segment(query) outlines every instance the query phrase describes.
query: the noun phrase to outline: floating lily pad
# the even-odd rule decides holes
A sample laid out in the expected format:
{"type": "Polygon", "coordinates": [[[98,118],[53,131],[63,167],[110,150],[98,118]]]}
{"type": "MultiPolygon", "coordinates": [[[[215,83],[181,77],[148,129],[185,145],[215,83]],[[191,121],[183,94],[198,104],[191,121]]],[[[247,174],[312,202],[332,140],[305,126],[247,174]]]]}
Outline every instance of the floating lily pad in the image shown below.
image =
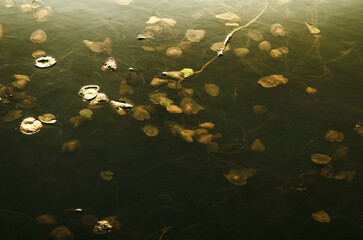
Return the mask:
{"type": "Polygon", "coordinates": [[[167,77],[172,79],[179,80],[183,80],[184,78],[184,74],[179,71],[169,71],[167,72],[163,72],[162,74],[167,77]]]}
{"type": "Polygon", "coordinates": [[[140,121],[143,121],[147,119],[150,119],[150,115],[148,111],[140,107],[136,107],[134,112],[133,115],[135,118],[136,119],[140,121]]]}
{"type": "Polygon", "coordinates": [[[20,103],[19,102],[18,106],[24,108],[32,108],[36,106],[37,104],[37,99],[36,97],[28,96],[20,103]]]}
{"type": "Polygon", "coordinates": [[[45,52],[41,50],[38,50],[32,53],[32,57],[36,59],[42,57],[46,56],[46,53],[45,52]]]}
{"type": "Polygon", "coordinates": [[[307,23],[306,21],[305,23],[308,29],[311,34],[316,34],[320,33],[320,29],[315,26],[315,25],[307,23]]]}
{"type": "Polygon", "coordinates": [[[124,98],[123,99],[127,101],[110,101],[110,105],[113,110],[118,114],[121,115],[125,115],[127,109],[131,109],[133,106],[133,104],[129,102],[129,101],[124,98]]]}
{"type": "Polygon", "coordinates": [[[213,135],[209,133],[205,134],[202,134],[198,135],[198,142],[204,144],[208,143],[209,142],[213,139],[213,135]]]}
{"type": "Polygon", "coordinates": [[[64,226],[60,226],[52,230],[49,234],[50,239],[55,240],[71,240],[73,239],[73,235],[72,232],[66,227],[64,226]]]}
{"type": "Polygon", "coordinates": [[[78,128],[82,126],[86,121],[86,118],[85,118],[81,116],[75,116],[77,117],[73,117],[69,119],[69,121],[73,126],[74,128],[78,128]]]}
{"type": "Polygon", "coordinates": [[[145,81],[144,80],[143,77],[141,73],[137,71],[132,68],[130,68],[128,74],[126,78],[126,83],[132,87],[134,87],[145,81]]]}
{"type": "Polygon", "coordinates": [[[363,124],[360,122],[358,122],[355,126],[354,131],[356,131],[359,135],[363,136],[363,124]]]}
{"type": "Polygon", "coordinates": [[[215,97],[219,95],[219,88],[220,90],[219,86],[218,86],[214,84],[204,84],[204,87],[207,93],[211,96],[215,97]]]}
{"type": "Polygon", "coordinates": [[[166,52],[166,56],[174,58],[180,57],[183,53],[183,51],[178,47],[171,47],[167,49],[166,52]]]}
{"type": "Polygon", "coordinates": [[[312,213],[312,217],[316,222],[325,223],[330,223],[331,220],[329,215],[323,210],[319,211],[314,213],[312,213]]]}
{"type": "Polygon", "coordinates": [[[117,64],[115,59],[111,57],[109,57],[109,59],[108,57],[101,68],[102,71],[110,70],[112,71],[116,71],[117,67],[117,64]]]}
{"type": "Polygon", "coordinates": [[[198,30],[192,29],[188,29],[186,32],[185,36],[187,40],[189,40],[191,42],[199,42],[204,39],[205,34],[205,30],[198,30]]]}
{"type": "Polygon", "coordinates": [[[128,5],[133,1],[131,0],[116,0],[114,1],[120,5],[121,5],[125,6],[128,5]]]}
{"type": "Polygon", "coordinates": [[[80,116],[84,117],[85,119],[90,120],[92,119],[93,111],[90,109],[84,109],[79,112],[80,116]]]}
{"type": "Polygon", "coordinates": [[[12,110],[8,111],[5,115],[1,117],[1,120],[4,121],[9,122],[17,119],[21,117],[22,115],[22,111],[20,110],[12,110]]]}
{"type": "Polygon", "coordinates": [[[181,101],[180,105],[184,113],[189,115],[192,114],[196,114],[201,110],[204,108],[196,102],[196,101],[189,97],[184,97],[181,101]]]}
{"type": "Polygon", "coordinates": [[[143,127],[143,129],[144,133],[148,136],[153,137],[159,134],[157,133],[159,132],[157,127],[153,125],[147,125],[143,127]]]}
{"type": "Polygon", "coordinates": [[[150,85],[154,86],[158,86],[166,84],[170,81],[169,80],[157,78],[158,77],[154,77],[150,83],[150,85]]]}
{"type": "Polygon", "coordinates": [[[171,113],[178,114],[183,112],[181,108],[180,107],[176,105],[171,104],[166,106],[166,110],[171,113]]]}
{"type": "Polygon", "coordinates": [[[50,6],[47,6],[39,10],[34,13],[34,18],[37,20],[35,21],[42,22],[48,20],[49,17],[51,13],[52,9],[50,6]]]}
{"type": "Polygon", "coordinates": [[[261,152],[265,151],[265,147],[261,141],[260,139],[255,139],[251,146],[251,149],[252,151],[261,152]]]}
{"type": "Polygon", "coordinates": [[[179,71],[183,76],[184,78],[192,76],[194,73],[193,69],[187,68],[185,68],[179,71]]]}
{"type": "Polygon", "coordinates": [[[94,227],[93,230],[94,233],[100,235],[108,233],[112,231],[112,225],[108,222],[110,221],[104,220],[100,221],[98,221],[94,227]]]}
{"type": "Polygon", "coordinates": [[[283,54],[277,49],[272,49],[270,52],[270,56],[273,58],[278,59],[276,58],[281,58],[283,54]]]}
{"type": "Polygon", "coordinates": [[[52,66],[56,64],[56,62],[55,58],[54,58],[50,56],[46,56],[38,58],[35,61],[35,66],[39,68],[47,68],[52,66]]]}
{"type": "Polygon", "coordinates": [[[126,79],[125,81],[122,81],[119,87],[119,92],[122,96],[127,95],[133,95],[134,93],[134,92],[133,88],[126,83],[126,79]]]}
{"type": "Polygon", "coordinates": [[[150,93],[149,96],[149,100],[153,102],[155,104],[159,104],[161,99],[166,98],[166,93],[160,92],[153,92],[155,93],[150,93]]]}
{"type": "Polygon", "coordinates": [[[42,3],[40,1],[36,0],[32,0],[31,7],[34,9],[36,9],[42,6],[42,3]]]}
{"type": "Polygon", "coordinates": [[[45,113],[43,114],[39,116],[38,115],[38,120],[42,122],[43,123],[48,124],[52,124],[56,123],[56,119],[54,115],[50,113],[45,113]]]}
{"type": "Polygon", "coordinates": [[[32,11],[33,9],[31,5],[32,4],[22,4],[20,7],[20,11],[23,13],[28,13],[32,11]]]}
{"type": "Polygon", "coordinates": [[[176,20],[171,18],[161,18],[160,21],[167,24],[168,26],[172,27],[176,24],[176,20]]]}
{"type": "Polygon", "coordinates": [[[329,152],[332,158],[332,160],[337,161],[344,161],[348,159],[349,148],[345,146],[341,145],[334,145],[329,152]]]}
{"type": "Polygon", "coordinates": [[[248,31],[248,35],[252,40],[257,41],[261,41],[263,39],[263,35],[260,31],[252,29],[249,29],[248,31]]]}
{"type": "Polygon", "coordinates": [[[244,168],[240,169],[231,169],[229,173],[225,174],[224,175],[227,180],[233,184],[239,186],[244,185],[247,183],[247,179],[255,174],[256,170],[251,168],[244,168]]]}
{"type": "Polygon", "coordinates": [[[308,87],[305,89],[306,93],[313,94],[317,92],[317,89],[316,88],[308,87]]]}
{"type": "Polygon", "coordinates": [[[200,126],[200,127],[208,129],[213,129],[215,125],[216,124],[214,124],[211,122],[205,122],[198,125],[200,126]]]}
{"type": "Polygon", "coordinates": [[[108,170],[106,171],[102,171],[101,170],[100,175],[103,180],[109,181],[112,180],[114,173],[114,172],[108,170]]]}
{"type": "Polygon", "coordinates": [[[12,85],[15,87],[19,89],[21,89],[25,88],[25,87],[28,83],[29,81],[30,83],[30,78],[27,76],[26,75],[14,74],[13,76],[17,81],[12,82],[12,85]]]}
{"type": "MultiPolygon", "coordinates": [[[[224,42],[215,42],[217,43],[213,43],[211,47],[211,51],[212,50],[216,52],[220,52],[223,46],[224,46],[224,42]]],[[[228,44],[227,44],[224,50],[224,52],[228,51],[230,49],[230,45],[228,44]]]]}
{"type": "Polygon", "coordinates": [[[77,152],[81,150],[81,144],[79,140],[72,140],[65,142],[62,146],[62,153],[68,154],[72,154],[77,152]]]}
{"type": "Polygon", "coordinates": [[[278,85],[287,83],[288,81],[288,79],[284,77],[282,76],[284,75],[271,75],[260,79],[258,82],[260,85],[266,88],[270,88],[275,87],[278,85]]]}
{"type": "Polygon", "coordinates": [[[311,160],[316,163],[319,164],[326,164],[330,162],[331,161],[331,157],[327,155],[319,153],[315,153],[311,155],[311,160]]]}
{"type": "Polygon", "coordinates": [[[176,46],[178,47],[183,51],[185,51],[189,49],[192,45],[192,42],[190,41],[182,41],[176,46]]]}
{"type": "Polygon", "coordinates": [[[151,17],[150,17],[146,23],[147,24],[153,24],[158,23],[161,19],[159,17],[153,16],[151,17]]]}
{"type": "Polygon", "coordinates": [[[33,43],[42,43],[46,41],[47,37],[46,33],[43,30],[39,29],[35,31],[31,34],[30,39],[33,43]]]}
{"type": "Polygon", "coordinates": [[[90,101],[89,105],[93,106],[96,105],[97,105],[108,102],[109,100],[107,95],[103,93],[98,93],[96,97],[90,101]]]}
{"type": "Polygon", "coordinates": [[[53,215],[47,214],[43,214],[45,215],[38,216],[36,219],[37,222],[41,224],[48,225],[52,225],[56,223],[55,218],[53,215]]]}
{"type": "Polygon", "coordinates": [[[20,129],[21,133],[28,135],[30,135],[36,133],[41,129],[42,125],[42,123],[38,120],[32,117],[28,117],[23,120],[20,125],[20,129]]]}
{"type": "Polygon", "coordinates": [[[266,106],[262,105],[256,105],[254,106],[253,107],[253,113],[256,114],[263,114],[267,112],[267,110],[266,106]]]}
{"type": "Polygon", "coordinates": [[[5,7],[7,8],[11,8],[17,6],[17,1],[15,0],[5,0],[5,7]]]}
{"type": "Polygon", "coordinates": [[[226,13],[222,13],[214,16],[217,18],[223,20],[234,22],[239,22],[240,20],[240,18],[235,14],[231,12],[224,12],[226,13]]]}
{"type": "Polygon", "coordinates": [[[263,51],[269,52],[271,49],[271,44],[267,41],[263,41],[259,44],[259,48],[262,52],[263,51]]]}
{"type": "Polygon", "coordinates": [[[158,34],[157,35],[162,33],[163,32],[163,28],[161,26],[155,25],[150,26],[145,27],[145,29],[144,29],[146,37],[148,37],[148,35],[150,36],[154,34],[158,34]],[[151,35],[148,34],[152,33],[151,34],[151,35]]]}
{"type": "Polygon", "coordinates": [[[78,95],[82,97],[85,100],[90,100],[94,98],[98,95],[99,91],[99,86],[95,85],[86,85],[88,86],[84,86],[79,90],[78,95]]]}
{"type": "Polygon", "coordinates": [[[333,177],[334,175],[334,169],[331,165],[327,164],[320,164],[316,167],[318,168],[318,173],[322,176],[329,179],[333,177]]]}
{"type": "Polygon", "coordinates": [[[342,132],[339,132],[334,130],[330,130],[326,133],[325,138],[326,140],[330,142],[342,142],[344,138],[344,136],[342,132]]]}
{"type": "Polygon", "coordinates": [[[249,49],[245,48],[235,48],[233,51],[235,55],[235,56],[239,57],[243,57],[247,55],[249,53],[249,49]]]}
{"type": "Polygon", "coordinates": [[[286,35],[286,32],[284,27],[280,24],[276,23],[277,24],[272,25],[271,30],[272,35],[276,37],[282,37],[286,35]]]}
{"type": "Polygon", "coordinates": [[[174,101],[166,97],[162,98],[161,98],[159,102],[160,105],[164,107],[167,107],[169,105],[174,104],[174,101]]]}
{"type": "Polygon", "coordinates": [[[168,82],[167,87],[171,89],[181,89],[183,87],[182,83],[179,82],[174,80],[172,80],[168,82]]]}

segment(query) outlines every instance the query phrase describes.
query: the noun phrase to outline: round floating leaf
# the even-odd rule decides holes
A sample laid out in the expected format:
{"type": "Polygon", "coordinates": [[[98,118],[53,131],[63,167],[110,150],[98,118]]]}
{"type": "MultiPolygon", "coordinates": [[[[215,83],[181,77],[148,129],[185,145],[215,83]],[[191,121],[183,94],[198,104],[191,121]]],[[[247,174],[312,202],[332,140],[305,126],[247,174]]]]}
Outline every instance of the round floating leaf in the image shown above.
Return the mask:
{"type": "Polygon", "coordinates": [[[31,4],[22,4],[20,7],[21,12],[24,13],[28,13],[32,11],[33,10],[31,4]]]}
{"type": "Polygon", "coordinates": [[[36,219],[37,222],[41,224],[47,225],[51,225],[56,223],[54,216],[49,214],[43,214],[45,215],[38,216],[36,219]]]}
{"type": "Polygon", "coordinates": [[[187,68],[183,68],[185,69],[180,70],[180,72],[183,76],[184,78],[192,76],[194,73],[193,69],[187,68]]]}
{"type": "Polygon", "coordinates": [[[269,52],[271,49],[271,44],[267,41],[263,41],[259,44],[259,48],[262,52],[263,51],[269,52]]]}
{"type": "Polygon", "coordinates": [[[286,35],[286,32],[284,27],[280,24],[276,23],[277,24],[272,25],[271,30],[271,34],[272,32],[273,36],[278,37],[282,37],[286,35]]]}
{"type": "Polygon", "coordinates": [[[124,6],[129,4],[133,1],[131,0],[116,0],[114,1],[120,5],[123,5],[124,6]]]}
{"type": "Polygon", "coordinates": [[[164,107],[168,107],[166,106],[170,105],[174,103],[174,101],[170,99],[165,97],[166,98],[161,98],[159,104],[164,107]]]}
{"type": "Polygon", "coordinates": [[[52,9],[50,6],[47,6],[39,10],[34,13],[34,18],[37,20],[35,21],[42,22],[48,20],[49,17],[51,13],[52,9]]]}
{"type": "Polygon", "coordinates": [[[247,55],[249,53],[249,49],[245,48],[235,48],[233,51],[235,55],[235,56],[239,57],[243,57],[247,55]]]}
{"type": "Polygon", "coordinates": [[[363,124],[360,122],[358,122],[355,127],[354,130],[355,131],[360,135],[363,136],[363,124]]]}
{"type": "Polygon", "coordinates": [[[166,56],[174,58],[180,57],[183,53],[183,51],[178,47],[171,47],[167,49],[166,52],[166,56]]]}
{"type": "Polygon", "coordinates": [[[85,122],[86,120],[87,119],[81,116],[75,116],[77,117],[73,117],[69,119],[69,121],[73,126],[74,128],[78,128],[82,126],[85,122]]]}
{"type": "Polygon", "coordinates": [[[209,142],[213,139],[213,135],[209,133],[207,134],[200,134],[198,137],[198,142],[201,143],[205,144],[209,142]]]}
{"type": "Polygon", "coordinates": [[[211,122],[205,122],[198,125],[200,126],[200,127],[208,129],[213,129],[215,125],[216,124],[214,124],[211,122]]]}
{"type": "Polygon", "coordinates": [[[320,175],[324,177],[329,179],[333,177],[334,175],[334,169],[331,165],[327,164],[322,164],[324,165],[318,165],[318,171],[320,175]]]}
{"type": "Polygon", "coordinates": [[[225,178],[230,182],[235,185],[240,186],[240,185],[244,185],[247,183],[247,179],[255,174],[256,170],[255,170],[251,168],[244,168],[240,169],[232,169],[228,174],[224,174],[225,178]]]}
{"type": "Polygon", "coordinates": [[[140,108],[135,108],[134,114],[133,114],[135,118],[136,119],[140,121],[144,121],[146,119],[150,119],[150,115],[149,112],[144,109],[139,107],[140,108]]]}
{"type": "Polygon", "coordinates": [[[114,173],[114,172],[108,170],[106,171],[102,171],[101,170],[100,175],[103,180],[109,181],[112,180],[114,173]]]}
{"type": "Polygon", "coordinates": [[[235,22],[239,22],[240,20],[240,18],[235,14],[231,12],[226,12],[221,14],[215,15],[216,18],[228,21],[235,22]]]}
{"type": "Polygon", "coordinates": [[[170,81],[169,80],[157,78],[158,77],[154,77],[150,83],[150,85],[154,86],[158,86],[166,84],[170,81]]]}
{"type": "Polygon", "coordinates": [[[253,113],[256,114],[263,114],[267,112],[267,108],[263,105],[257,105],[253,106],[253,113]]]}
{"type": "Polygon", "coordinates": [[[67,142],[62,145],[62,152],[66,154],[72,154],[78,152],[81,148],[81,144],[79,140],[71,140],[67,142]]]}
{"type": "Polygon", "coordinates": [[[43,30],[39,29],[35,31],[31,34],[30,39],[33,43],[42,43],[46,41],[47,37],[46,33],[43,30]]]}
{"type": "Polygon", "coordinates": [[[167,105],[166,108],[167,111],[171,113],[178,114],[183,112],[181,108],[179,106],[175,105],[170,104],[172,105],[167,105]]]}
{"type": "MultiPolygon", "coordinates": [[[[223,46],[224,46],[224,42],[215,42],[217,43],[213,43],[211,47],[211,51],[212,50],[216,52],[220,52],[223,46]]],[[[230,45],[228,44],[227,44],[224,50],[224,52],[228,51],[230,49],[230,45]]]]}
{"type": "Polygon", "coordinates": [[[11,8],[17,6],[17,1],[15,0],[5,0],[5,7],[7,8],[11,8]]]}
{"type": "Polygon", "coordinates": [[[326,164],[330,162],[331,161],[331,157],[327,155],[318,153],[315,153],[311,155],[311,160],[316,163],[319,164],[326,164]]]}
{"type": "Polygon", "coordinates": [[[271,75],[260,79],[258,82],[260,85],[266,88],[270,88],[275,87],[278,85],[287,83],[288,81],[289,80],[281,75],[271,75]]]}
{"type": "Polygon", "coordinates": [[[180,105],[184,113],[189,115],[192,114],[196,114],[201,110],[204,108],[198,104],[198,103],[191,98],[189,97],[184,97],[181,101],[180,105]]]}
{"type": "Polygon", "coordinates": [[[187,50],[192,46],[192,42],[190,41],[182,41],[178,44],[177,48],[178,47],[183,51],[187,50]]]}
{"type": "Polygon", "coordinates": [[[146,23],[147,24],[153,24],[158,23],[161,19],[159,17],[153,16],[151,17],[150,17],[146,23]]]}
{"type": "Polygon", "coordinates": [[[282,53],[277,49],[272,49],[270,52],[270,56],[273,58],[278,59],[276,58],[281,58],[282,57],[282,53]]]}
{"type": "Polygon", "coordinates": [[[22,111],[20,110],[10,110],[10,111],[5,114],[5,115],[1,117],[1,120],[4,121],[9,122],[17,119],[21,117],[22,115],[22,111]]]}
{"type": "Polygon", "coordinates": [[[252,40],[257,41],[261,41],[263,39],[263,35],[262,33],[258,31],[253,29],[249,29],[248,34],[248,35],[252,40]]]}
{"type": "Polygon", "coordinates": [[[48,124],[52,124],[56,123],[56,119],[54,115],[50,113],[45,113],[43,114],[39,116],[38,115],[38,120],[39,120],[43,123],[48,124]]]}
{"type": "Polygon", "coordinates": [[[214,84],[204,84],[204,87],[206,91],[209,95],[214,97],[219,95],[219,86],[218,86],[214,84]]]}
{"type": "Polygon", "coordinates": [[[313,94],[317,92],[317,89],[316,88],[308,87],[307,87],[305,91],[307,92],[305,93],[313,94]]]}
{"type": "Polygon", "coordinates": [[[166,93],[158,92],[154,92],[156,93],[150,93],[149,96],[149,100],[153,102],[155,104],[159,104],[161,99],[164,98],[166,98],[166,93]]]}
{"type": "Polygon", "coordinates": [[[344,138],[344,136],[342,132],[339,132],[334,130],[330,130],[326,133],[325,138],[326,140],[330,142],[342,142],[344,138]]]}
{"type": "Polygon", "coordinates": [[[306,21],[305,23],[308,29],[311,34],[316,34],[320,33],[320,31],[315,25],[307,23],[306,21]]]}
{"type": "Polygon", "coordinates": [[[168,88],[173,89],[180,89],[184,86],[179,82],[174,80],[170,81],[169,81],[167,85],[168,88]]]}
{"type": "Polygon", "coordinates": [[[330,151],[330,154],[332,158],[332,160],[337,161],[347,160],[348,158],[349,148],[345,146],[341,145],[334,145],[330,151]]]}
{"type": "Polygon", "coordinates": [[[39,131],[42,127],[42,123],[38,120],[32,117],[28,117],[23,120],[20,125],[20,129],[21,133],[28,135],[34,134],[35,133],[39,131]]]}
{"type": "Polygon", "coordinates": [[[260,140],[261,139],[255,139],[251,146],[251,150],[254,151],[261,152],[265,151],[265,147],[260,140]]]}
{"type": "Polygon", "coordinates": [[[67,227],[63,226],[60,226],[52,230],[49,234],[50,239],[57,240],[71,240],[73,239],[73,235],[72,233],[67,227]]]}
{"type": "Polygon", "coordinates": [[[143,127],[143,129],[144,133],[148,136],[153,137],[159,134],[157,133],[159,132],[157,127],[153,125],[147,125],[143,127]]]}
{"type": "Polygon", "coordinates": [[[199,42],[204,39],[205,34],[205,30],[198,30],[192,29],[188,29],[186,32],[185,36],[187,40],[189,40],[191,42],[199,42]]]}
{"type": "Polygon", "coordinates": [[[91,109],[84,109],[79,112],[80,116],[81,116],[86,119],[89,120],[93,119],[92,118],[93,112],[91,109]]]}
{"type": "Polygon", "coordinates": [[[176,20],[171,18],[161,18],[160,21],[161,22],[165,23],[171,27],[172,27],[176,24],[176,20]]]}
{"type": "Polygon", "coordinates": [[[134,93],[134,92],[133,88],[129,85],[127,83],[125,79],[124,81],[122,81],[119,87],[119,92],[122,96],[127,95],[133,95],[134,93]]]}
{"type": "Polygon", "coordinates": [[[319,211],[314,213],[312,213],[312,217],[316,222],[325,223],[330,223],[331,220],[329,215],[323,210],[319,211]]]}
{"type": "Polygon", "coordinates": [[[19,104],[18,105],[19,107],[28,108],[32,108],[36,106],[37,104],[37,99],[36,97],[28,96],[27,95],[26,99],[25,99],[19,104]]]}

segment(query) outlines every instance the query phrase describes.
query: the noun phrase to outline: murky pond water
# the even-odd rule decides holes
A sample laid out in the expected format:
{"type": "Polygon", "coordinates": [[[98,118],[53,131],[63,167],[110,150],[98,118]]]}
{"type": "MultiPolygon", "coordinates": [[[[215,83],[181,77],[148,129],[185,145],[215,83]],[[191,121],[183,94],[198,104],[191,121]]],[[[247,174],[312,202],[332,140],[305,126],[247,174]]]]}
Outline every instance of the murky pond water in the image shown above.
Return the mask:
{"type": "Polygon", "coordinates": [[[20,1],[2,1],[0,8],[0,134],[1,138],[0,179],[2,186],[0,193],[0,239],[67,239],[95,239],[361,239],[363,228],[363,163],[363,139],[362,56],[363,2],[359,0],[294,0],[262,1],[194,0],[176,1],[168,0],[20,1]],[[92,106],[77,93],[85,85],[95,85],[113,101],[126,101],[134,106],[112,109],[110,102],[92,106]],[[36,117],[45,113],[52,113],[58,121],[54,124],[43,124],[39,131],[29,135],[35,129],[20,124],[27,117],[36,117]],[[32,53],[40,49],[58,61],[53,67],[36,69],[32,53]],[[113,230],[104,234],[94,234],[96,222],[107,218],[113,230]],[[116,61],[117,70],[100,69],[110,56],[116,61]],[[29,38],[38,29],[45,31],[46,41],[41,34],[29,38]],[[220,48],[214,51],[210,48],[219,42],[220,48]],[[156,77],[162,80],[160,86],[155,86],[156,77]]]}

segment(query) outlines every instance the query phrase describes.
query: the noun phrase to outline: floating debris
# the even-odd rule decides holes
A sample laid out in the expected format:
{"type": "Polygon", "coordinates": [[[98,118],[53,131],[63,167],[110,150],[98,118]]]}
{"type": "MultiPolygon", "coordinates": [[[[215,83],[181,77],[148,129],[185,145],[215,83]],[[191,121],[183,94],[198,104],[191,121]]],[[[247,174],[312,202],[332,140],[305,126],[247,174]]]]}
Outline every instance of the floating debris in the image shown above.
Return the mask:
{"type": "Polygon", "coordinates": [[[46,56],[38,58],[35,61],[35,66],[39,68],[47,68],[52,66],[56,64],[56,62],[55,58],[54,58],[50,56],[46,56]]]}
{"type": "Polygon", "coordinates": [[[286,84],[288,81],[288,79],[284,77],[282,76],[284,75],[271,75],[260,79],[258,82],[260,85],[266,88],[270,88],[275,87],[278,85],[282,84],[286,84]]]}
{"type": "Polygon", "coordinates": [[[77,152],[81,150],[81,144],[79,140],[72,140],[68,141],[62,145],[62,153],[68,154],[72,154],[77,152]]]}
{"type": "Polygon", "coordinates": [[[247,179],[255,174],[256,170],[251,168],[244,168],[240,169],[231,169],[229,173],[228,174],[224,174],[225,178],[231,183],[238,186],[244,185],[247,183],[247,179]]]}
{"type": "Polygon", "coordinates": [[[96,225],[94,226],[93,231],[96,234],[104,234],[108,233],[112,231],[112,226],[108,221],[102,220],[103,221],[98,221],[96,225]]]}
{"type": "Polygon", "coordinates": [[[35,31],[31,34],[30,39],[33,43],[39,43],[37,44],[45,42],[47,40],[47,36],[45,32],[43,30],[39,29],[35,31]]]}
{"type": "Polygon", "coordinates": [[[114,172],[107,170],[106,171],[102,171],[101,170],[100,175],[103,180],[110,181],[112,180],[114,173],[114,172]]]}
{"type": "Polygon", "coordinates": [[[72,233],[67,227],[63,226],[60,226],[54,229],[49,233],[49,237],[54,240],[71,240],[73,239],[73,235],[72,233]]]}
{"type": "Polygon", "coordinates": [[[339,132],[334,130],[330,130],[326,133],[325,138],[326,140],[330,142],[342,142],[344,138],[344,136],[342,132],[339,132]]]}
{"type": "Polygon", "coordinates": [[[286,35],[286,32],[284,27],[280,24],[276,23],[277,24],[272,25],[271,30],[272,35],[276,37],[282,37],[286,35]]]}
{"type": "Polygon", "coordinates": [[[28,117],[23,120],[20,125],[20,129],[21,133],[28,135],[30,135],[36,133],[41,130],[42,124],[39,120],[37,120],[32,117],[28,117]]]}
{"type": "Polygon", "coordinates": [[[101,68],[102,71],[110,70],[112,71],[116,71],[117,67],[116,61],[113,57],[109,57],[109,59],[108,57],[101,68]]]}
{"type": "Polygon", "coordinates": [[[269,52],[271,49],[271,44],[267,41],[262,41],[261,43],[260,41],[259,48],[262,52],[263,51],[269,52]]]}
{"type": "Polygon", "coordinates": [[[38,120],[42,122],[43,123],[48,124],[52,124],[56,123],[56,118],[53,114],[49,113],[45,113],[43,114],[39,116],[38,115],[38,120]]]}
{"type": "Polygon", "coordinates": [[[191,42],[199,42],[204,39],[205,34],[205,30],[198,30],[192,29],[188,29],[186,32],[185,36],[187,40],[189,40],[191,42]]]}
{"type": "Polygon", "coordinates": [[[99,86],[95,85],[88,85],[83,87],[79,90],[78,95],[80,96],[85,100],[87,101],[93,99],[98,95],[99,91],[99,86]]]}
{"type": "Polygon", "coordinates": [[[315,153],[311,155],[311,160],[316,163],[319,164],[326,164],[330,162],[331,161],[331,157],[327,155],[319,153],[315,153]]]}
{"type": "Polygon", "coordinates": [[[159,132],[157,127],[153,125],[147,125],[143,127],[143,129],[144,133],[148,136],[153,137],[159,134],[157,133],[159,132]]]}
{"type": "Polygon", "coordinates": [[[330,223],[331,220],[329,215],[323,210],[319,211],[314,213],[312,213],[312,217],[316,222],[325,223],[330,223]]]}

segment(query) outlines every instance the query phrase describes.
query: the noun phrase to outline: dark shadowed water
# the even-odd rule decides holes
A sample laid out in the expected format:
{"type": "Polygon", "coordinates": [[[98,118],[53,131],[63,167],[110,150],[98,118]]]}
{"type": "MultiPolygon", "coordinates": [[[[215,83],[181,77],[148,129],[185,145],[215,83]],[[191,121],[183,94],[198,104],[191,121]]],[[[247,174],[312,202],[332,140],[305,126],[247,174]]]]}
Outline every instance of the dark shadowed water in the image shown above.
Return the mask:
{"type": "Polygon", "coordinates": [[[20,6],[32,1],[18,0],[17,6],[7,9],[1,0],[0,15],[3,35],[0,39],[0,84],[8,90],[1,91],[0,116],[0,236],[0,240],[35,239],[48,239],[51,230],[62,225],[72,232],[75,240],[96,239],[202,240],[207,239],[363,239],[363,137],[354,128],[363,118],[363,18],[363,0],[314,0],[270,1],[264,12],[267,1],[259,0],[134,0],[126,6],[111,0],[41,1],[42,6],[27,13],[21,12],[20,6]],[[209,49],[214,42],[222,42],[234,28],[214,15],[232,11],[241,19],[237,22],[241,27],[262,12],[261,16],[249,26],[236,32],[229,42],[231,48],[198,73],[182,81],[184,87],[194,89],[193,99],[204,108],[197,114],[172,114],[149,100],[149,94],[156,90],[163,92],[179,106],[182,99],[180,91],[163,86],[155,87],[150,85],[151,80],[165,71],[178,71],[184,68],[199,70],[218,53],[209,49]],[[77,94],[81,87],[95,83],[113,101],[125,96],[136,105],[151,105],[154,109],[149,120],[139,121],[133,117],[133,110],[120,117],[107,103],[93,110],[93,118],[76,129],[69,121],[89,105],[77,94]],[[169,127],[170,122],[182,129],[196,130],[201,122],[211,122],[215,124],[207,144],[198,142],[202,135],[193,137],[193,143],[183,140],[179,131],[174,137],[169,127]],[[20,133],[20,122],[27,117],[34,117],[47,112],[54,114],[58,121],[53,125],[45,125],[34,136],[20,133]],[[185,40],[186,29],[205,30],[204,40],[194,43],[177,58],[167,57],[165,51],[185,40]],[[137,36],[143,33],[150,16],[175,19],[175,26],[157,22],[163,31],[150,40],[137,40],[137,36]],[[277,59],[258,49],[259,43],[249,37],[248,30],[258,30],[274,49],[287,46],[288,53],[277,59]],[[119,222],[109,234],[95,235],[92,230],[94,222],[85,225],[85,219],[91,214],[100,220],[113,215],[119,222]],[[128,77],[130,66],[142,75],[140,83],[133,87],[134,94],[122,96],[119,92],[120,83],[128,77]],[[35,68],[32,53],[41,49],[58,60],[56,66],[44,69],[35,68]],[[101,42],[107,37],[112,40],[112,53],[95,53],[86,48],[82,40],[101,42]],[[282,74],[289,82],[270,88],[261,87],[257,80],[273,74],[282,74]],[[231,170],[255,169],[244,185],[233,185],[241,176],[234,175],[230,183],[226,176],[231,170]],[[28,75],[31,80],[23,90],[11,88],[14,74],[28,75]],[[62,152],[62,145],[69,140],[80,140],[81,150],[70,155],[62,152]],[[40,28],[47,34],[46,42],[37,44],[30,41],[30,34],[40,28]],[[110,55],[117,60],[118,71],[101,71],[101,66],[110,55]],[[44,21],[37,21],[33,16],[45,6],[51,6],[51,15],[44,21]],[[326,164],[316,164],[310,159],[313,153],[327,154],[332,160],[326,164]],[[287,31],[284,37],[276,37],[271,34],[271,25],[281,23],[287,31]],[[312,214],[322,210],[329,214],[330,222],[320,223],[312,218],[312,214]],[[56,223],[48,225],[39,223],[36,218],[44,214],[54,215],[56,223]],[[214,97],[205,92],[204,83],[219,85],[219,95],[214,97]],[[24,107],[22,93],[37,98],[37,104],[31,108],[24,107]],[[22,110],[22,116],[12,121],[3,121],[8,112],[15,109],[22,110]],[[344,138],[331,142],[325,139],[329,129],[343,134],[344,138]],[[149,124],[156,126],[160,132],[154,137],[147,136],[142,128],[149,124]],[[257,138],[265,147],[265,151],[252,151],[251,146],[257,138]],[[236,57],[234,49],[249,48],[249,53],[243,57],[236,57]],[[114,172],[112,180],[102,180],[100,173],[107,170],[114,172]],[[305,21],[320,28],[319,34],[310,34],[305,21]],[[261,104],[268,110],[257,115],[252,108],[261,104]],[[307,86],[317,89],[317,93],[306,93],[307,86]],[[141,46],[147,46],[155,51],[145,51],[141,46]],[[214,142],[218,149],[208,151],[214,142]],[[72,211],[79,208],[82,212],[72,211]]]}

